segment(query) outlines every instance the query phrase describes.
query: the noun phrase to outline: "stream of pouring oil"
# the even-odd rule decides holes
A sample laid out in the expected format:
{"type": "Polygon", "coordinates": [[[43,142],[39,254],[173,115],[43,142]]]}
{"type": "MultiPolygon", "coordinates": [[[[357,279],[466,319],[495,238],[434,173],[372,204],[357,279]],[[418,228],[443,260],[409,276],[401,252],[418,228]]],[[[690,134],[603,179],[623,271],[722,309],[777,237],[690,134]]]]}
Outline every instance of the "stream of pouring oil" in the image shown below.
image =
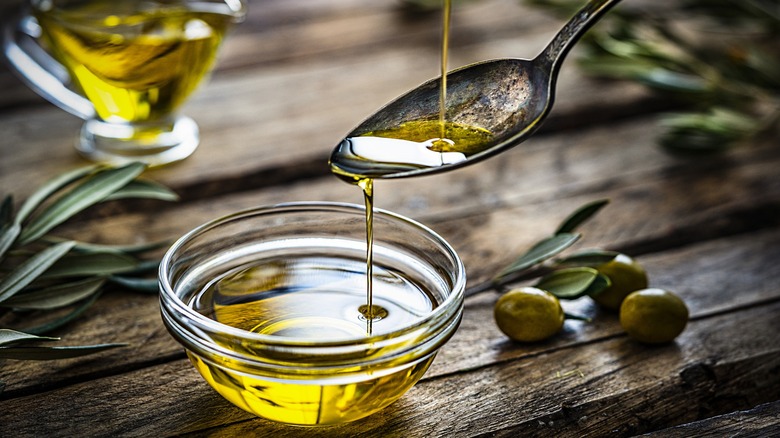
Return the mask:
{"type": "MultiPolygon", "coordinates": [[[[425,144],[426,151],[446,152],[455,146],[457,138],[472,135],[470,131],[460,136],[458,130],[446,122],[446,78],[448,62],[448,53],[451,12],[451,0],[443,0],[442,9],[441,60],[441,71],[439,105],[439,120],[423,120],[407,123],[394,130],[386,131],[379,133],[368,133],[360,137],[375,144],[384,140],[400,144],[410,143],[414,141],[420,142],[421,136],[425,137],[424,142],[414,144],[425,144]],[[454,138],[448,138],[447,134],[454,138]]],[[[372,332],[373,322],[385,317],[388,311],[373,303],[373,221],[374,191],[373,177],[363,174],[345,173],[337,170],[332,166],[333,172],[343,179],[360,187],[363,191],[366,213],[366,241],[367,245],[366,260],[366,304],[360,307],[360,312],[366,320],[366,331],[369,336],[372,332]]],[[[405,154],[394,149],[392,153],[405,154]]],[[[398,162],[404,162],[403,156],[398,162]]],[[[383,165],[377,160],[377,166],[383,165]]]]}

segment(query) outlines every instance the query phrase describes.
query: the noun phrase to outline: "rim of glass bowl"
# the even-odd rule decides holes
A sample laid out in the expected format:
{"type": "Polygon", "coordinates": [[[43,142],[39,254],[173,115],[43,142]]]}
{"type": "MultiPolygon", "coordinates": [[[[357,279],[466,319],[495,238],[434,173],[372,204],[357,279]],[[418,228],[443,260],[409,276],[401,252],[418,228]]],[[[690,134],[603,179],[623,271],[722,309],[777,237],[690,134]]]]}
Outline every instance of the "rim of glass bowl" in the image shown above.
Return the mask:
{"type": "MultiPolygon", "coordinates": [[[[248,8],[247,5],[248,0],[190,0],[185,3],[200,4],[200,10],[204,12],[215,11],[213,12],[224,13],[224,6],[226,6],[234,23],[239,23],[245,20],[248,8]],[[217,4],[222,6],[218,9],[208,4],[217,4]]],[[[34,9],[40,11],[60,10],[59,6],[53,2],[45,0],[34,0],[28,3],[34,9]]]]}
{"type": "MultiPolygon", "coordinates": [[[[384,216],[411,226],[426,234],[443,248],[456,265],[455,282],[449,295],[429,314],[409,325],[393,331],[362,338],[348,338],[331,341],[321,341],[313,342],[307,338],[283,337],[256,333],[223,324],[213,320],[187,306],[174,291],[169,279],[170,265],[173,255],[184,245],[194,238],[218,226],[247,217],[290,211],[304,212],[309,211],[358,212],[365,215],[365,206],[349,203],[312,201],[310,202],[289,202],[257,207],[240,211],[212,220],[193,229],[181,237],[167,250],[160,263],[158,280],[163,311],[168,310],[175,323],[183,328],[188,327],[181,322],[182,316],[210,332],[224,334],[270,346],[323,348],[375,343],[403,337],[404,334],[417,330],[449,313],[453,315],[440,322],[429,338],[435,338],[438,333],[451,325],[447,322],[456,316],[455,308],[463,305],[466,278],[464,264],[449,243],[427,226],[404,216],[382,209],[374,208],[374,216],[384,216]]],[[[189,337],[195,336],[203,342],[202,338],[188,329],[189,337]]],[[[213,347],[212,342],[206,342],[213,347]]]]}

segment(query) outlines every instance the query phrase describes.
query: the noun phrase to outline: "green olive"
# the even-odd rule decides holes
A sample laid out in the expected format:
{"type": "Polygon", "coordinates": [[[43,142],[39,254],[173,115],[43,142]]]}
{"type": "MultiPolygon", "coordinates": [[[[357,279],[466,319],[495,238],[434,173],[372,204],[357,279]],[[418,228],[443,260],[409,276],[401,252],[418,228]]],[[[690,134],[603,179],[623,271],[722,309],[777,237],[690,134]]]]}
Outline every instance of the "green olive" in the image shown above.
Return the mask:
{"type": "Polygon", "coordinates": [[[592,299],[605,308],[615,311],[619,310],[622,302],[628,294],[637,290],[643,289],[648,287],[648,278],[646,273],[639,263],[630,257],[624,254],[619,254],[611,261],[596,267],[596,270],[610,279],[611,285],[607,288],[600,292],[591,296],[592,299]]]}
{"type": "Polygon", "coordinates": [[[687,324],[689,312],[687,307],[683,300],[673,293],[662,289],[651,288],[636,291],[628,295],[621,305],[620,312],[620,324],[631,338],[644,343],[654,344],[670,342],[682,332],[687,324]]]}
{"type": "Polygon", "coordinates": [[[494,308],[494,317],[500,330],[509,337],[514,340],[522,342],[530,342],[539,341],[550,337],[562,329],[564,321],[564,313],[558,299],[549,292],[533,287],[522,287],[508,292],[499,298],[494,308]]]}

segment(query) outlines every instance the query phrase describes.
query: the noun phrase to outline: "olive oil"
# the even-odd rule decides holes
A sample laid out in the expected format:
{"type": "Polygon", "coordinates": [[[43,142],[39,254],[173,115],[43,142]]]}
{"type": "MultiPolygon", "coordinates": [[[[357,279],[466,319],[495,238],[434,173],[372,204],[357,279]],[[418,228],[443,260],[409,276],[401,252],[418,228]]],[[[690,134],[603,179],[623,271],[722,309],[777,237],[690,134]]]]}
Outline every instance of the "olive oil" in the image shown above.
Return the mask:
{"type": "Polygon", "coordinates": [[[334,150],[330,158],[331,171],[343,180],[354,184],[366,178],[382,178],[422,168],[439,167],[464,161],[468,156],[481,152],[492,139],[492,134],[485,129],[452,122],[445,122],[443,126],[436,120],[417,120],[404,123],[395,128],[369,132],[359,136],[346,138],[334,150]],[[443,138],[438,136],[442,128],[445,134],[443,138]]]}
{"type": "Polygon", "coordinates": [[[355,137],[346,138],[334,151],[330,158],[331,171],[343,180],[358,185],[363,191],[366,210],[367,274],[366,303],[362,308],[367,322],[367,334],[372,334],[372,321],[376,315],[372,300],[372,253],[373,231],[372,225],[373,205],[373,179],[425,167],[438,167],[463,161],[469,156],[482,151],[492,138],[492,134],[485,129],[452,122],[446,120],[446,95],[448,48],[451,10],[451,0],[443,0],[441,56],[441,74],[439,90],[439,120],[415,120],[406,122],[394,128],[367,132],[355,137]]]}
{"type": "MultiPolygon", "coordinates": [[[[284,253],[279,256],[242,265],[212,281],[192,299],[190,306],[198,312],[225,325],[260,334],[304,339],[310,341],[333,341],[366,338],[365,318],[360,309],[365,302],[365,260],[347,258],[343,256],[303,256],[284,253]]],[[[373,300],[377,315],[374,321],[374,335],[382,335],[406,326],[427,315],[438,305],[431,291],[426,290],[399,272],[375,266],[373,300]]]]}
{"type": "Polygon", "coordinates": [[[381,308],[377,308],[373,301],[373,179],[367,178],[359,180],[358,184],[363,191],[366,210],[366,303],[358,308],[366,321],[366,334],[371,335],[373,331],[373,322],[375,315],[384,314],[386,317],[386,311],[381,308]]]}
{"type": "Polygon", "coordinates": [[[439,116],[440,132],[439,139],[446,139],[445,125],[446,119],[446,106],[447,82],[449,34],[451,18],[451,0],[443,0],[441,49],[441,53],[440,57],[441,61],[440,69],[441,67],[439,102],[439,116]]]}
{"type": "Polygon", "coordinates": [[[391,373],[380,373],[364,372],[362,380],[333,384],[329,384],[316,380],[294,383],[284,382],[285,376],[262,378],[245,374],[232,373],[188,352],[191,361],[208,383],[228,401],[249,412],[267,419],[283,423],[308,426],[334,425],[356,420],[375,413],[398,399],[421,378],[433,360],[433,356],[391,373]]]}
{"type": "MultiPolygon", "coordinates": [[[[318,375],[311,368],[300,368],[297,361],[310,359],[292,354],[271,356],[260,347],[244,342],[231,342],[228,337],[219,344],[237,354],[247,354],[292,367],[288,375],[279,372],[251,373],[235,372],[241,367],[224,354],[215,364],[190,353],[190,359],[209,384],[230,401],[248,411],[279,422],[308,425],[336,424],[357,419],[375,412],[398,398],[421,377],[433,360],[433,355],[418,361],[405,359],[411,352],[398,357],[399,366],[383,365],[382,369],[371,369],[371,360],[385,354],[381,336],[405,327],[410,327],[438,306],[433,293],[407,278],[403,273],[375,266],[374,270],[373,333],[377,338],[376,347],[354,359],[357,365],[328,367],[318,375]]],[[[310,344],[340,342],[366,338],[365,316],[359,311],[365,302],[365,264],[360,258],[349,259],[342,256],[293,255],[284,254],[239,266],[212,281],[188,303],[192,309],[222,324],[263,335],[286,338],[310,344]]],[[[415,337],[407,341],[414,344],[415,337]]]]}
{"type": "Polygon", "coordinates": [[[154,121],[167,116],[177,109],[196,88],[214,64],[217,50],[233,17],[226,5],[210,4],[206,10],[195,9],[196,3],[156,0],[140,2],[136,0],[93,0],[66,3],[48,11],[42,8],[36,12],[47,42],[56,56],[69,71],[76,84],[93,104],[99,117],[105,121],[136,122],[154,121]]]}

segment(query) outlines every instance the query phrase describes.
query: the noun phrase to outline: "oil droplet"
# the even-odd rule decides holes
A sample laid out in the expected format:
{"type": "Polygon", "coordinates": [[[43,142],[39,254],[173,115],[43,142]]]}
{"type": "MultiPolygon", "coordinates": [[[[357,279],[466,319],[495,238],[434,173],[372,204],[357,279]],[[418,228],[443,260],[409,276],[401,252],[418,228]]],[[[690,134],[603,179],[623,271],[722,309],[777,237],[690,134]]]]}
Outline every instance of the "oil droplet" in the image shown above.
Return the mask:
{"type": "Polygon", "coordinates": [[[384,308],[378,305],[374,305],[370,306],[364,304],[359,307],[358,310],[360,313],[359,319],[366,321],[371,321],[375,322],[385,318],[388,316],[388,311],[384,308]]]}

